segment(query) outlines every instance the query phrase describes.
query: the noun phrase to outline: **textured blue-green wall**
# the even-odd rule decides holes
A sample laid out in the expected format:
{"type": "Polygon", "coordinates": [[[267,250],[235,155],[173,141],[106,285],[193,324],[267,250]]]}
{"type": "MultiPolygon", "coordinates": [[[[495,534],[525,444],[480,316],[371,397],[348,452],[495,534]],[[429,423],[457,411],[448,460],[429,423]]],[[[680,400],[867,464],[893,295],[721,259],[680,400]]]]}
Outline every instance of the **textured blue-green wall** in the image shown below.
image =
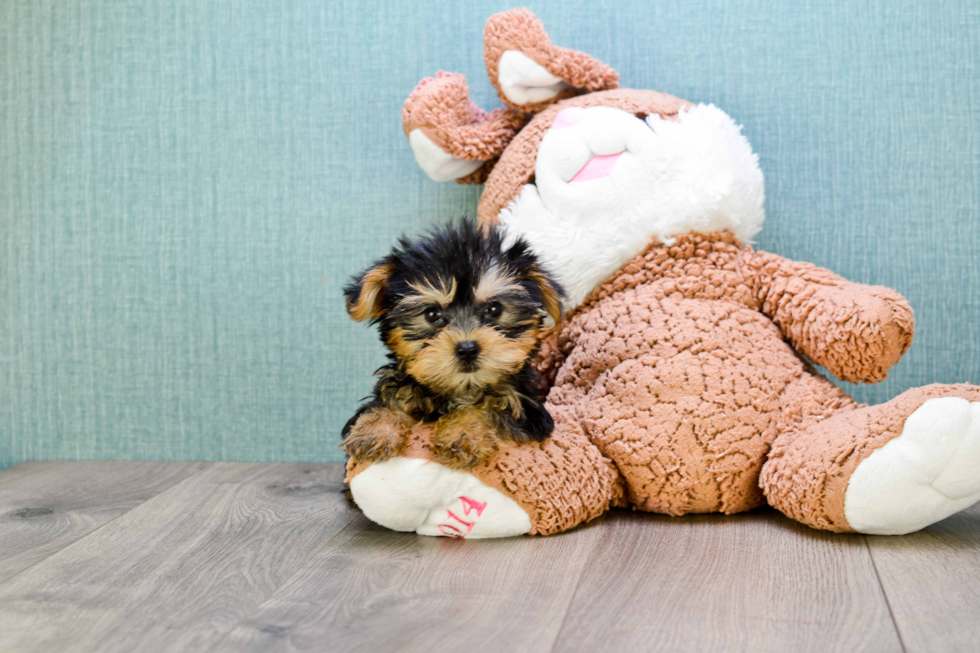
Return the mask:
{"type": "MultiPolygon", "coordinates": [[[[467,73],[481,104],[496,105],[482,68],[481,33],[485,18],[509,4],[468,2],[291,0],[265,3],[239,0],[6,0],[0,3],[0,467],[34,458],[143,458],[263,460],[338,460],[338,429],[370,386],[370,373],[383,357],[373,333],[346,320],[338,291],[343,279],[382,253],[395,236],[476,207],[479,189],[433,184],[417,170],[400,131],[399,108],[418,79],[441,68],[467,73]]],[[[916,343],[888,382],[856,391],[866,401],[883,400],[911,386],[936,381],[980,381],[980,5],[975,0],[818,2],[669,0],[627,3],[569,0],[531,3],[558,43],[590,52],[618,68],[625,84],[716,103],[744,124],[767,176],[769,218],[760,247],[828,267],[854,280],[891,285],[907,295],[918,315],[916,343]]]]}

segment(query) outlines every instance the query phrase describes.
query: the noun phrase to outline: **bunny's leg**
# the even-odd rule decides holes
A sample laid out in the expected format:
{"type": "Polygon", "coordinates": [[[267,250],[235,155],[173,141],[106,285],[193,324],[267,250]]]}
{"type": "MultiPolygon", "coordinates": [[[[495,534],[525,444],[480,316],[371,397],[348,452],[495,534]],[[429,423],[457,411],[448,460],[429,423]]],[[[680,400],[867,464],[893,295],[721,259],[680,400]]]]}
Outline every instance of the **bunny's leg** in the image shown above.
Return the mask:
{"type": "MultiPolygon", "coordinates": [[[[787,427],[777,438],[760,480],[771,504],[792,518],[816,528],[840,532],[858,532],[876,534],[900,534],[914,532],[980,501],[980,386],[960,385],[932,385],[910,390],[881,405],[859,407],[854,403],[828,404],[825,414],[814,412],[799,421],[787,420],[787,427]]],[[[810,382],[815,390],[822,385],[815,380],[810,382]]],[[[833,391],[823,388],[824,397],[833,391]]]]}

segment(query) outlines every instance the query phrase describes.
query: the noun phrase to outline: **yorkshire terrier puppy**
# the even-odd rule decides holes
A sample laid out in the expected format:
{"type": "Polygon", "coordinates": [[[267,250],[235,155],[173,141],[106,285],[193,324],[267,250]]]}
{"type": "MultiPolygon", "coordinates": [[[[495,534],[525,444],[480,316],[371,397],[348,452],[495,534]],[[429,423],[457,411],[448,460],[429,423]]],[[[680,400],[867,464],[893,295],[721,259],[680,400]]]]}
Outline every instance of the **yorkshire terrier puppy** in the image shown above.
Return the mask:
{"type": "Polygon", "coordinates": [[[562,290],[543,268],[524,239],[506,246],[500,228],[483,229],[465,216],[458,225],[450,226],[414,242],[403,238],[392,252],[355,279],[345,289],[348,313],[356,321],[370,320],[379,326],[382,340],[388,348],[390,362],[377,371],[378,380],[371,400],[360,408],[343,429],[343,449],[358,460],[379,461],[399,454],[408,432],[419,422],[433,422],[432,446],[435,459],[449,466],[463,469],[485,461],[499,446],[500,440],[541,441],[550,436],[554,423],[542,403],[542,381],[529,362],[538,349],[539,333],[560,321],[562,290]]]}

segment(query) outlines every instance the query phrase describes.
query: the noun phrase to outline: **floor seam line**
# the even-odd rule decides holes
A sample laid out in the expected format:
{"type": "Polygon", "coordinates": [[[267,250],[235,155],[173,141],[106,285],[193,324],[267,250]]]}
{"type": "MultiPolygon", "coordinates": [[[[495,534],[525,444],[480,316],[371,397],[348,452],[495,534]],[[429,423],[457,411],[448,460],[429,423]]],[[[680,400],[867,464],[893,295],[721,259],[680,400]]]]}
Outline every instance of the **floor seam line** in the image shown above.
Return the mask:
{"type": "Polygon", "coordinates": [[[867,535],[862,534],[876,578],[887,608],[901,648],[903,653],[907,653],[907,649],[904,643],[899,625],[897,621],[876,563],[873,550],[868,539],[867,535]]]}
{"type": "MultiPolygon", "coordinates": [[[[573,591],[550,649],[550,653],[554,653],[570,611],[580,589],[587,567],[587,563],[583,563],[581,571],[575,587],[573,591]]],[[[592,552],[598,547],[603,538],[599,537],[593,546],[592,552]]],[[[602,515],[602,522],[606,521],[605,515],[602,515]]],[[[598,526],[598,523],[593,526],[598,526]]]]}

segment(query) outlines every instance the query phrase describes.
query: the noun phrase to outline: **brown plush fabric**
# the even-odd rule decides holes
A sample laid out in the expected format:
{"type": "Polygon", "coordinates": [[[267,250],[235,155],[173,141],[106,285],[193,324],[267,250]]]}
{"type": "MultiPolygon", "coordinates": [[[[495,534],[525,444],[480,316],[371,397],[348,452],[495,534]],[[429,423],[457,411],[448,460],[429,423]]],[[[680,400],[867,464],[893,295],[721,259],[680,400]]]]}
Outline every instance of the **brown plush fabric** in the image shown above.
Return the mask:
{"type": "Polygon", "coordinates": [[[811,360],[825,367],[836,377],[853,383],[874,383],[885,379],[887,371],[905,354],[911,344],[914,330],[914,320],[911,308],[901,295],[885,287],[869,287],[851,283],[833,273],[810,264],[790,261],[774,255],[759,253],[752,262],[756,286],[754,291],[760,302],[760,310],[776,323],[796,349],[811,360]]]}
{"type": "MultiPolygon", "coordinates": [[[[468,471],[485,483],[513,499],[528,513],[532,525],[531,534],[546,535],[565,530],[598,517],[612,506],[622,506],[624,491],[621,479],[614,465],[598,451],[572,419],[556,413],[558,425],[550,438],[544,442],[519,445],[507,443],[485,463],[468,471]]],[[[420,423],[412,432],[402,456],[432,460],[430,446],[431,428],[420,423]]],[[[348,460],[346,483],[371,464],[348,460]]]]}
{"type": "Polygon", "coordinates": [[[421,80],[405,102],[402,111],[403,130],[407,135],[417,127],[439,147],[458,159],[488,161],[486,165],[475,173],[461,179],[461,183],[482,183],[493,163],[527,120],[525,116],[510,109],[500,108],[488,113],[469,100],[469,88],[463,75],[439,71],[434,78],[428,77],[421,80]]]}
{"type": "Polygon", "coordinates": [[[598,287],[542,350],[542,366],[555,378],[548,406],[567,408],[603,454],[615,462],[626,483],[628,501],[640,509],[676,515],[695,512],[740,512],[764,503],[758,476],[771,446],[785,424],[811,421],[853,406],[852,399],[813,373],[792,347],[799,340],[820,364],[837,363],[853,377],[881,376],[911,340],[911,310],[898,295],[847,281],[829,272],[742,247],[729,233],[680,235],[672,246],[655,244],[598,287]],[[847,358],[838,343],[865,353],[847,358]],[[794,270],[799,270],[792,284],[779,281],[794,270]],[[801,401],[797,389],[806,386],[810,395],[801,401]]]}
{"type": "MultiPolygon", "coordinates": [[[[948,385],[936,384],[910,390],[881,405],[860,407],[848,406],[837,415],[811,413],[809,417],[801,416],[793,425],[787,425],[775,442],[761,477],[761,483],[770,504],[794,519],[815,528],[838,532],[853,532],[844,515],[844,500],[848,482],[856,467],[871,454],[902,432],[906,418],[929,399],[944,397],[959,397],[972,402],[980,401],[980,388],[968,384],[948,385]]],[[[811,401],[800,392],[793,403],[798,404],[811,401]]]]}
{"type": "Polygon", "coordinates": [[[502,101],[510,107],[528,113],[534,113],[557,101],[573,96],[583,91],[587,92],[617,88],[619,76],[611,67],[582,52],[556,46],[551,43],[541,21],[528,9],[519,8],[495,14],[487,21],[484,31],[484,60],[488,76],[502,101]],[[504,52],[510,50],[520,51],[540,65],[553,75],[562,79],[572,87],[546,101],[521,105],[514,104],[503,94],[498,79],[499,61],[504,52]]]}
{"type": "Polygon", "coordinates": [[[538,147],[545,134],[561,111],[569,107],[581,107],[585,108],[601,106],[616,108],[641,117],[656,114],[668,119],[674,117],[682,109],[690,106],[689,102],[666,94],[647,90],[617,89],[592,93],[567,99],[549,106],[536,115],[509,144],[488,178],[478,208],[477,218],[484,224],[497,224],[499,212],[518,196],[522,187],[533,178],[538,147]]]}

